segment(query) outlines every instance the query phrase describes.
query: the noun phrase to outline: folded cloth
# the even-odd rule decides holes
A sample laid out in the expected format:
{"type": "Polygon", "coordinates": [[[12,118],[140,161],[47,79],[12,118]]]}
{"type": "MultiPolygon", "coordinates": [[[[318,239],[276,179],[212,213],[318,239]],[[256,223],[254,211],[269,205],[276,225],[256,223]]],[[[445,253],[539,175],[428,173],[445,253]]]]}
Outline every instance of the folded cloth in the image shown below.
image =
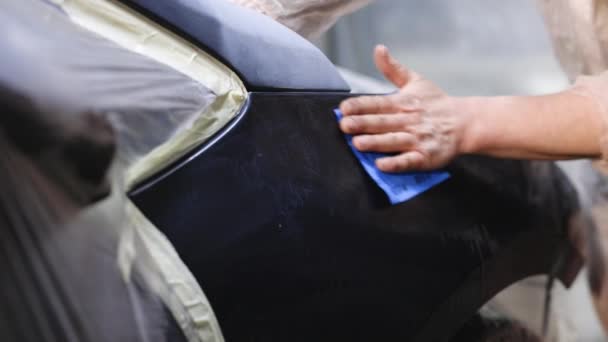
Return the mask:
{"type": "MultiPolygon", "coordinates": [[[[389,155],[380,153],[362,152],[353,147],[352,136],[345,134],[346,139],[353,152],[367,173],[386,194],[393,205],[407,201],[448,179],[451,175],[444,171],[418,172],[397,173],[391,174],[382,172],[375,166],[375,160],[379,158],[389,156],[389,155]]],[[[337,109],[334,110],[338,122],[342,119],[342,113],[337,109]]]]}

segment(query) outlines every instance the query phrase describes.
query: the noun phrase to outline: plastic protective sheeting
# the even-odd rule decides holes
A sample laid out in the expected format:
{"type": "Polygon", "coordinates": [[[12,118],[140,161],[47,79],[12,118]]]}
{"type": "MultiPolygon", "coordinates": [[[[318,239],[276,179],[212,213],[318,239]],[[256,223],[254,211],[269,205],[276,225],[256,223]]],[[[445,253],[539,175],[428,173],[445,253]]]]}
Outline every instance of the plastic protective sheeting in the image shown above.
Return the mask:
{"type": "MultiPolygon", "coordinates": [[[[131,102],[151,109],[160,109],[165,114],[149,116],[146,111],[142,117],[126,116],[117,116],[120,134],[130,142],[125,145],[129,150],[122,156],[129,165],[127,183],[129,188],[142,181],[177,159],[210,137],[234,117],[246,99],[246,91],[242,83],[232,71],[198,48],[141,15],[114,1],[96,0],[53,0],[78,24],[116,43],[124,48],[144,55],[163,64],[167,65],[191,78],[190,84],[165,82],[141,79],[141,98],[130,98],[139,94],[133,90],[129,97],[131,102]],[[188,87],[203,87],[211,93],[205,95],[205,106],[201,106],[198,100],[187,96],[189,91],[188,87]],[[155,87],[169,95],[164,97],[143,98],[147,94],[152,94],[155,87]],[[147,132],[150,136],[142,136],[140,132],[147,132]],[[173,92],[165,87],[173,85],[173,92]],[[142,128],[142,124],[150,126],[142,128]]],[[[133,84],[129,89],[136,88],[137,84],[133,84]]]]}
{"type": "Polygon", "coordinates": [[[120,21],[129,34],[116,36],[115,43],[74,24],[65,14],[86,10],[69,1],[62,4],[64,10],[41,0],[9,0],[0,3],[0,27],[4,37],[0,42],[0,105],[4,112],[0,121],[0,182],[3,191],[0,204],[0,336],[26,341],[223,341],[219,325],[200,287],[163,235],[146,220],[128,200],[126,182],[132,183],[163,167],[201,143],[234,117],[245,99],[244,88],[236,76],[210,57],[155,27],[153,36],[128,46],[133,52],[121,47],[152,26],[120,7],[122,12],[99,12],[111,4],[95,1],[94,11],[78,17],[83,23],[92,18],[96,29],[110,24],[120,33],[120,21]],[[112,196],[103,200],[111,188],[112,196]]]}
{"type": "Polygon", "coordinates": [[[309,39],[313,39],[319,36],[332,26],[339,18],[352,12],[370,3],[373,0],[227,0],[235,3],[256,10],[273,18],[303,36],[309,39]]]}
{"type": "Polygon", "coordinates": [[[608,19],[608,3],[604,1],[552,0],[537,0],[543,13],[553,41],[553,45],[557,56],[568,76],[573,79],[581,75],[588,75],[597,74],[607,69],[608,65],[608,27],[605,23],[608,19]]]}
{"type": "Polygon", "coordinates": [[[147,272],[143,273],[147,278],[147,284],[157,284],[155,289],[174,316],[182,332],[189,341],[220,342],[224,341],[218,321],[207,299],[190,270],[186,267],[169,241],[131,202],[127,201],[127,222],[132,225],[132,229],[125,229],[120,240],[119,260],[125,279],[132,279],[130,267],[137,265],[136,260],[142,259],[148,262],[147,272]],[[138,242],[143,245],[138,247],[138,242]]]}

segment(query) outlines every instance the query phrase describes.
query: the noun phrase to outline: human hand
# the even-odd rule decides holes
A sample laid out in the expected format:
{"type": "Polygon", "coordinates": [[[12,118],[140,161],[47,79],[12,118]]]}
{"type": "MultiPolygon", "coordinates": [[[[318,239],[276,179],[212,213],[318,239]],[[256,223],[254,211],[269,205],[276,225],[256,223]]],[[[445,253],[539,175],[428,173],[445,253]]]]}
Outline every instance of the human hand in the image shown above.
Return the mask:
{"type": "Polygon", "coordinates": [[[371,151],[389,153],[396,153],[396,155],[378,159],[375,164],[383,172],[399,172],[417,170],[430,170],[442,167],[463,151],[462,147],[465,127],[469,115],[459,110],[453,98],[447,95],[433,83],[399,64],[390,54],[386,46],[377,46],[374,55],[376,65],[386,78],[399,88],[398,92],[389,95],[369,96],[347,99],[341,103],[340,109],[344,116],[340,123],[340,127],[343,132],[354,135],[353,144],[359,151],[371,151]]]}

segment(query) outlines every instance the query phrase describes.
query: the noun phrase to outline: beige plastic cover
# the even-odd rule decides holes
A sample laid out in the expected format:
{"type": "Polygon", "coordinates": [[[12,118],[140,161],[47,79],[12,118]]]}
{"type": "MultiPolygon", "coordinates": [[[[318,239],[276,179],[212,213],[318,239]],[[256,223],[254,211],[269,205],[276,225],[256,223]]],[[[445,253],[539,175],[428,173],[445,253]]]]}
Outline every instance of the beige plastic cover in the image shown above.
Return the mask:
{"type": "Polygon", "coordinates": [[[556,54],[564,69],[572,80],[580,75],[590,75],[597,74],[607,69],[608,65],[608,2],[599,0],[586,1],[574,0],[537,0],[543,13],[552,38],[556,54]]]}
{"type": "Polygon", "coordinates": [[[309,39],[315,39],[327,30],[341,17],[355,11],[371,2],[373,0],[227,0],[242,6],[250,8],[269,16],[303,36],[309,39]]]}

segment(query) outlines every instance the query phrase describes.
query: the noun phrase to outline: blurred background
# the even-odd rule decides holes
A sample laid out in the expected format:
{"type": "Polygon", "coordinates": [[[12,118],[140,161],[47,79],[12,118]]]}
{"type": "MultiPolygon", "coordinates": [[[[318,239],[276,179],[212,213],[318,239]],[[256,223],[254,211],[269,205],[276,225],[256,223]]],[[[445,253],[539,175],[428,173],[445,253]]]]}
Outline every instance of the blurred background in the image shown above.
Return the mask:
{"type": "MultiPolygon", "coordinates": [[[[428,0],[422,1],[408,0],[378,0],[371,5],[349,16],[343,18],[316,43],[336,65],[384,81],[373,64],[372,52],[375,45],[379,43],[387,45],[398,60],[438,84],[451,95],[511,95],[540,94],[558,91],[568,86],[568,80],[554,57],[548,33],[534,0],[489,1],[485,0],[428,0]]],[[[587,283],[584,272],[579,277],[572,290],[565,291],[561,284],[557,285],[556,314],[567,317],[559,330],[566,331],[558,341],[605,341],[590,301],[587,283]]],[[[528,289],[536,287],[541,292],[545,282],[540,279],[531,279],[521,286],[505,291],[497,301],[508,306],[525,306],[528,302],[530,317],[542,317],[542,299],[530,298],[528,289]]]]}
{"type": "Polygon", "coordinates": [[[335,64],[381,79],[374,66],[371,54],[376,43],[386,44],[400,61],[441,86],[451,94],[457,95],[532,94],[543,93],[561,89],[568,83],[553,55],[548,35],[545,30],[543,20],[537,10],[535,0],[488,1],[484,0],[427,0],[423,1],[405,0],[378,0],[369,6],[339,21],[318,43],[335,64]]]}

